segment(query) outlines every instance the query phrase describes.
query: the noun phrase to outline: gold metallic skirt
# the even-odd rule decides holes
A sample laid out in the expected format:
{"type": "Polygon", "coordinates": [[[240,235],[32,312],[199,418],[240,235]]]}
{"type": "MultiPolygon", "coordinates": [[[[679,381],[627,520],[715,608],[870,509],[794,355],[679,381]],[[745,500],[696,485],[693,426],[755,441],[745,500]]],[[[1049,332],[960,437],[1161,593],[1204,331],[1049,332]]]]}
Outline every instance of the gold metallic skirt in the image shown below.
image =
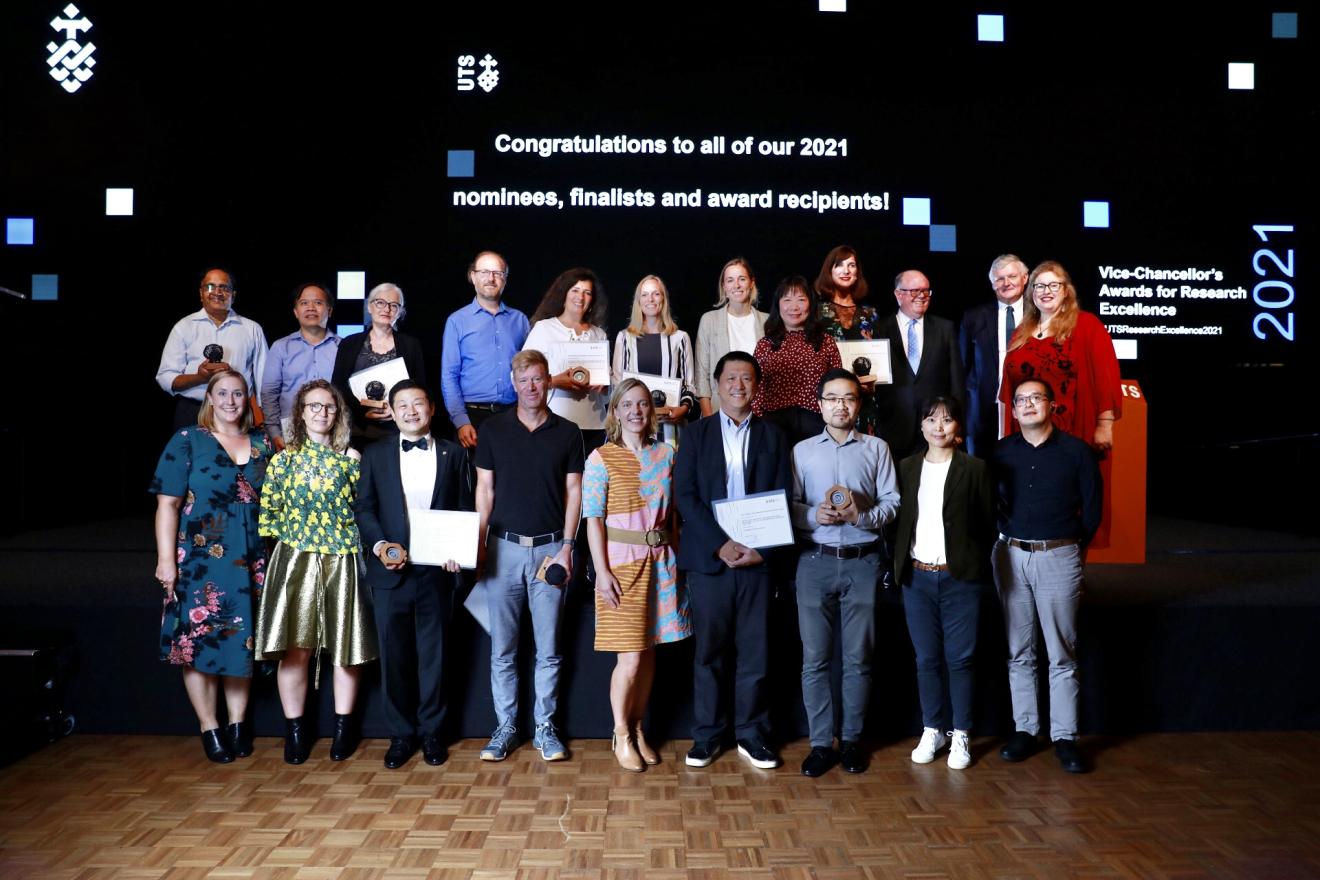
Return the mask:
{"type": "Polygon", "coordinates": [[[320,652],[326,651],[335,666],[354,666],[376,659],[378,651],[373,615],[364,584],[359,586],[358,554],[336,555],[297,550],[278,541],[270,555],[257,612],[255,660],[279,659],[288,648],[310,649],[317,653],[318,669],[320,652]]]}

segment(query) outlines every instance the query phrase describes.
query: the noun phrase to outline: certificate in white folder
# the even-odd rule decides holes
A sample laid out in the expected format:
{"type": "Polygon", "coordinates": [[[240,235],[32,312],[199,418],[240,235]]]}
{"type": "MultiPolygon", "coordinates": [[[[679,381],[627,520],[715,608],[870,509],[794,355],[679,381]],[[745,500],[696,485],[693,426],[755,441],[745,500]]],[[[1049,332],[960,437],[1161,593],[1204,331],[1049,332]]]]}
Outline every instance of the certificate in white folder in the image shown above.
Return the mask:
{"type": "Polygon", "coordinates": [[[409,508],[410,544],[408,551],[409,560],[412,564],[442,566],[452,559],[463,569],[476,569],[479,526],[479,514],[472,512],[409,508]]]}
{"type": "Polygon", "coordinates": [[[548,358],[551,362],[551,373],[556,374],[571,368],[581,366],[588,370],[590,375],[588,385],[610,386],[610,358],[608,341],[568,341],[554,344],[548,358]]]}
{"type": "Polygon", "coordinates": [[[387,397],[390,389],[399,382],[410,378],[403,358],[399,357],[383,362],[350,375],[348,380],[350,389],[357,399],[367,399],[366,386],[373,381],[380,381],[384,386],[387,397]]]}
{"type": "Polygon", "coordinates": [[[769,492],[757,493],[734,499],[715,500],[712,507],[718,524],[732,540],[755,549],[763,549],[794,544],[794,538],[785,490],[774,490],[769,492]]]}

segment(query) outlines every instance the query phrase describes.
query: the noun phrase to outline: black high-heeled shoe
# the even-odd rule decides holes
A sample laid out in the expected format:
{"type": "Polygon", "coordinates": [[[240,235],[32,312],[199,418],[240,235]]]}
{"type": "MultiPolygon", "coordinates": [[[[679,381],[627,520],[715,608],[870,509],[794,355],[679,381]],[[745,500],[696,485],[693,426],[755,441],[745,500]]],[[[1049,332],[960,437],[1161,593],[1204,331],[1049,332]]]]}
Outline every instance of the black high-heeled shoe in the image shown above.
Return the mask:
{"type": "Polygon", "coordinates": [[[330,757],[332,761],[344,761],[354,753],[360,741],[352,714],[336,714],[334,735],[330,751],[330,757]]]}
{"type": "Polygon", "coordinates": [[[236,757],[243,758],[249,757],[253,751],[253,736],[251,723],[244,721],[230,723],[227,728],[227,736],[230,749],[236,757]]]}
{"type": "Polygon", "coordinates": [[[310,752],[312,741],[311,734],[304,722],[304,716],[286,720],[286,734],[284,750],[284,759],[287,764],[299,765],[305,762],[310,752]]]}
{"type": "Polygon", "coordinates": [[[222,735],[221,729],[217,727],[201,733],[202,747],[207,758],[214,763],[226,764],[234,761],[234,756],[228,747],[222,735]]]}

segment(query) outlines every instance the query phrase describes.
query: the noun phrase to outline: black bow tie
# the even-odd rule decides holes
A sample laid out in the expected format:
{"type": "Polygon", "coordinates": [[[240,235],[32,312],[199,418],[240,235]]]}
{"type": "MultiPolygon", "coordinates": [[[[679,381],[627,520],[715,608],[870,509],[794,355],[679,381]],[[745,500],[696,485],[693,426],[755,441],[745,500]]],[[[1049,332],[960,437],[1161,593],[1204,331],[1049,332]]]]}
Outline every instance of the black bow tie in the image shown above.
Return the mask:
{"type": "Polygon", "coordinates": [[[424,437],[414,442],[403,438],[402,443],[402,450],[406,452],[414,448],[426,451],[429,447],[428,439],[424,437]]]}

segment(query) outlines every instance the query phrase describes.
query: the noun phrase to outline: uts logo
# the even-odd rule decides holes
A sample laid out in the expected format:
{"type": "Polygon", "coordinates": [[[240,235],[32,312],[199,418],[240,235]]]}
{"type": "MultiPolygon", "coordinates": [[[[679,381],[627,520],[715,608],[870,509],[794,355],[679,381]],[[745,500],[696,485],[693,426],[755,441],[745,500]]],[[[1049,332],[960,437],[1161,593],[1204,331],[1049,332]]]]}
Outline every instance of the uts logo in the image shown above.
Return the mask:
{"type": "Polygon", "coordinates": [[[52,30],[64,32],[65,42],[61,45],[51,41],[46,47],[51,54],[47,60],[50,75],[69,93],[77,91],[92,75],[92,69],[96,62],[92,56],[96,47],[90,42],[83,46],[76,39],[80,32],[90,30],[92,23],[85,16],[79,17],[80,10],[71,3],[62,10],[67,18],[55,17],[50,23],[52,30]]]}

